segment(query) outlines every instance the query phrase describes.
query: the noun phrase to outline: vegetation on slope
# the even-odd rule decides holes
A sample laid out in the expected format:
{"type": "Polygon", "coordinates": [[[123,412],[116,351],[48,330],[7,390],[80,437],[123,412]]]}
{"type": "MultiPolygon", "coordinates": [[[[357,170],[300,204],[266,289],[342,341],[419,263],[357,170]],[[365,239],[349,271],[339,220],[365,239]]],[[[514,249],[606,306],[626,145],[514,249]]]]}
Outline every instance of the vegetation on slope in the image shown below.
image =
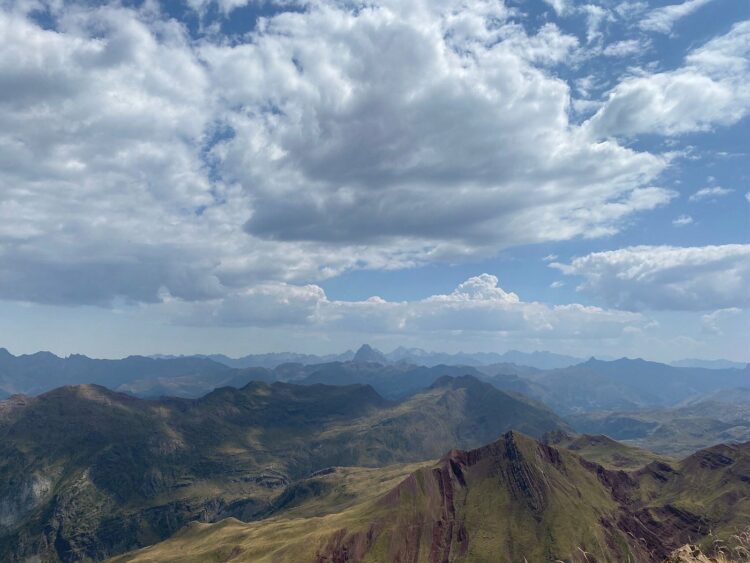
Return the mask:
{"type": "Polygon", "coordinates": [[[242,389],[221,388],[198,400],[175,399],[143,400],[90,385],[65,387],[34,398],[16,397],[0,404],[0,559],[10,561],[38,554],[49,560],[74,561],[84,557],[98,559],[164,539],[191,520],[214,521],[231,515],[247,521],[272,511],[275,498],[292,482],[329,466],[381,466],[396,463],[433,459],[452,446],[474,447],[516,427],[535,436],[567,426],[549,411],[498,390],[471,377],[441,380],[429,389],[397,404],[383,399],[371,387],[251,383],[242,389]]]}
{"type": "Polygon", "coordinates": [[[730,541],[735,530],[750,524],[748,467],[750,446],[711,448],[672,465],[656,461],[636,471],[614,471],[584,459],[568,450],[545,445],[513,432],[491,444],[472,451],[453,450],[435,464],[419,468],[381,497],[364,500],[337,513],[287,516],[282,515],[249,524],[229,519],[213,525],[192,525],[165,542],[115,559],[134,563],[220,561],[332,562],[357,561],[623,561],[644,562],[662,561],[688,542],[698,541],[706,551],[718,541],[730,541]]]}

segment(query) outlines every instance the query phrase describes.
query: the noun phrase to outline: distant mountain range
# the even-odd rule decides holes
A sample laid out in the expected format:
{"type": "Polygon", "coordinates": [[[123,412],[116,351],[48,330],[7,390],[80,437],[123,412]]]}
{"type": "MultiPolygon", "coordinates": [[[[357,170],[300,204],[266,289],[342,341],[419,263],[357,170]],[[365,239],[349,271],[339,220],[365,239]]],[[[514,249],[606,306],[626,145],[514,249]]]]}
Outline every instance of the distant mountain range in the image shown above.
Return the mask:
{"type": "MultiPolygon", "coordinates": [[[[232,560],[241,561],[305,561],[328,562],[381,561],[460,561],[535,562],[574,561],[661,562],[687,543],[719,543],[729,552],[733,535],[748,524],[750,503],[750,445],[710,447],[673,464],[655,461],[633,472],[614,471],[585,459],[570,450],[538,442],[513,431],[483,447],[467,451],[453,448],[436,463],[429,463],[410,472],[394,485],[393,469],[382,475],[391,488],[379,492],[376,474],[362,476],[356,488],[346,476],[347,490],[356,490],[354,501],[344,505],[335,499],[337,473],[300,482],[298,501],[272,519],[247,524],[231,518],[213,525],[192,525],[165,542],[115,559],[116,563],[188,562],[232,560]]],[[[688,553],[700,553],[694,547],[688,553]]]]}
{"type": "MultiPolygon", "coordinates": [[[[454,354],[428,351],[418,348],[399,347],[387,354],[366,344],[355,352],[350,350],[340,354],[321,355],[290,353],[253,354],[237,358],[232,358],[219,354],[201,356],[235,368],[263,367],[272,369],[284,363],[314,364],[353,361],[365,361],[385,364],[400,362],[431,367],[438,365],[461,365],[479,367],[506,363],[546,370],[567,367],[584,362],[585,358],[552,353],[546,351],[524,352],[513,350],[502,353],[485,352],[471,353],[459,352],[454,354]]],[[[668,363],[673,367],[692,367],[710,369],[744,369],[748,364],[721,359],[710,360],[694,359],[684,359],[668,363]]],[[[157,358],[174,358],[180,356],[153,356],[157,358]]],[[[598,357],[603,360],[611,360],[612,358],[598,357]]]]}
{"type": "Polygon", "coordinates": [[[569,416],[568,420],[577,431],[588,433],[601,433],[663,454],[682,455],[718,443],[740,443],[750,441],[750,387],[725,389],[704,395],[684,402],[675,407],[622,411],[592,412],[569,416]]]}
{"type": "MultiPolygon", "coordinates": [[[[750,368],[678,367],[638,359],[596,360],[546,369],[504,361],[474,365],[429,364],[402,350],[397,360],[367,345],[341,359],[318,363],[286,362],[271,366],[232,367],[202,356],[97,360],[78,355],[62,358],[49,353],[15,356],[0,348],[0,390],[13,397],[0,402],[0,561],[60,561],[99,560],[168,538],[191,521],[224,522],[201,532],[212,542],[209,550],[200,554],[194,527],[150,551],[158,561],[170,561],[169,549],[179,549],[180,561],[231,560],[304,560],[313,546],[318,561],[346,561],[354,553],[376,560],[432,554],[439,560],[450,551],[485,561],[497,552],[502,560],[542,560],[549,555],[566,560],[579,547],[601,560],[644,557],[643,549],[660,555],[711,530],[721,533],[745,522],[735,515],[748,515],[747,446],[731,445],[750,439],[750,368]],[[725,443],[677,464],[671,457],[719,443],[725,443]],[[277,534],[276,523],[287,516],[296,519],[277,534]],[[234,544],[221,543],[229,525],[234,544]],[[259,521],[250,528],[234,519],[259,521]],[[397,551],[381,552],[386,543],[397,551]],[[541,439],[540,444],[515,432],[541,439]],[[438,464],[428,461],[447,453],[438,464]],[[311,541],[297,542],[298,533],[311,541]]],[[[520,359],[510,353],[482,359],[520,359]]],[[[538,365],[552,358],[537,355],[538,365]]]]}
{"type": "Polygon", "coordinates": [[[462,353],[450,354],[425,351],[417,348],[408,349],[401,347],[386,355],[390,361],[403,362],[427,366],[443,364],[452,365],[486,366],[492,364],[508,363],[532,367],[539,369],[550,369],[574,365],[584,360],[579,358],[542,351],[537,351],[529,353],[512,350],[501,354],[497,353],[462,353]]]}
{"type": "MultiPolygon", "coordinates": [[[[385,359],[382,353],[366,345],[350,356],[351,360],[320,363],[283,363],[272,368],[264,367],[233,368],[209,358],[196,356],[160,358],[133,356],[119,360],[99,360],[77,355],[61,358],[47,352],[17,357],[0,348],[0,393],[4,396],[15,394],[35,395],[63,385],[91,383],[143,397],[174,396],[197,398],[217,388],[228,386],[239,388],[251,381],[283,381],[304,384],[324,383],[329,385],[368,384],[385,398],[400,399],[428,387],[440,377],[470,375],[486,381],[507,392],[519,393],[548,405],[562,415],[602,411],[630,411],[650,408],[675,407],[684,402],[726,389],[750,387],[750,369],[725,368],[719,369],[678,367],[637,359],[607,361],[592,359],[567,367],[543,369],[506,362],[474,366],[449,364],[427,365],[407,362],[404,355],[396,362],[385,359]]],[[[508,357],[520,359],[511,352],[508,357]]]]}
{"type": "Polygon", "coordinates": [[[15,356],[9,353],[6,349],[0,348],[0,393],[5,396],[16,394],[35,395],[65,385],[92,383],[115,389],[124,384],[140,379],[170,378],[184,376],[197,375],[209,379],[219,379],[229,374],[229,368],[225,365],[205,358],[195,357],[178,357],[166,359],[158,359],[140,356],[132,356],[119,360],[95,359],[76,354],[63,358],[48,352],[39,352],[34,354],[15,356]]]}
{"type": "Polygon", "coordinates": [[[684,401],[723,389],[750,386],[750,366],[740,369],[680,368],[639,359],[620,359],[611,362],[593,359],[575,366],[539,372],[526,378],[536,386],[529,394],[562,414],[571,414],[583,412],[642,409],[652,407],[676,406],[684,401]]]}
{"type": "Polygon", "coordinates": [[[749,364],[745,363],[735,362],[723,359],[708,360],[700,359],[685,359],[671,362],[670,365],[676,367],[693,367],[711,369],[728,369],[732,368],[739,369],[743,369],[749,364]]]}
{"type": "Polygon", "coordinates": [[[331,466],[376,466],[433,459],[453,447],[476,447],[514,428],[534,436],[570,429],[561,419],[544,407],[503,392],[472,377],[442,377],[430,387],[398,403],[385,400],[370,387],[361,385],[335,386],[253,382],[240,389],[225,387],[197,400],[167,398],[148,401],[92,385],[66,386],[36,397],[18,396],[0,403],[0,561],[16,561],[37,556],[45,561],[97,560],[166,538],[194,518],[212,521],[231,516],[247,519],[256,518],[274,508],[272,501],[289,483],[331,466]]]}
{"type": "MultiPolygon", "coordinates": [[[[384,353],[365,343],[357,352],[347,351],[341,354],[323,355],[284,353],[253,354],[237,358],[231,358],[221,354],[195,356],[213,360],[234,368],[263,367],[272,369],[284,363],[319,364],[324,363],[354,361],[375,362],[384,364],[400,362],[430,367],[438,365],[462,365],[478,367],[501,363],[510,363],[543,369],[549,369],[573,365],[582,362],[582,358],[541,351],[529,353],[512,350],[504,353],[467,353],[461,352],[453,354],[427,351],[417,348],[409,348],[399,347],[389,353],[384,353]]],[[[159,359],[172,359],[183,356],[158,355],[153,357],[159,359]]]]}

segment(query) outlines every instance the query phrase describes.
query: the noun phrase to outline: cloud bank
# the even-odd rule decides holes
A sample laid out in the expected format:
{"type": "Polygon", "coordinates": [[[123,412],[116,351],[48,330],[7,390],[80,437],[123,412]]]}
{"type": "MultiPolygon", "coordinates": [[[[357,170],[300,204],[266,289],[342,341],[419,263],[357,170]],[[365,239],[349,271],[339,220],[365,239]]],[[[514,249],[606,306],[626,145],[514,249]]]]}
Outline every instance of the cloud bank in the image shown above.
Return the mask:
{"type": "Polygon", "coordinates": [[[138,10],[117,6],[51,6],[52,25],[41,26],[18,4],[0,13],[0,299],[59,304],[157,303],[167,296],[189,301],[210,300],[274,283],[312,283],[354,268],[397,268],[493,255],[515,245],[616,233],[632,215],[667,203],[675,194],[653,183],[669,159],[592,137],[568,118],[570,91],[550,68],[563,63],[579,41],[549,23],[530,34],[515,22],[502,2],[383,2],[358,9],[338,2],[318,2],[302,12],[283,12],[262,20],[255,31],[231,42],[207,35],[197,39],[149,2],[138,10]]]}
{"type": "MultiPolygon", "coordinates": [[[[579,37],[546,20],[527,26],[516,7],[495,1],[378,1],[362,5],[326,0],[265,16],[250,33],[228,37],[208,28],[198,35],[148,1],[141,8],[54,2],[41,19],[35,3],[5,2],[0,13],[0,300],[60,305],[142,306],[183,325],[287,327],[408,334],[458,331],[535,338],[616,338],[649,325],[641,310],[704,310],[712,327],[711,312],[749,306],[747,245],[692,247],[645,246],[596,253],[553,265],[569,275],[582,277],[584,296],[607,307],[525,301],[486,274],[466,280],[452,292],[409,301],[330,299],[319,285],[324,280],[354,269],[392,269],[487,258],[519,245],[604,237],[620,232],[641,214],[667,204],[678,194],[661,183],[675,155],[632,141],[643,133],[671,137],[737,123],[750,109],[749,22],[737,23],[726,33],[692,49],[676,69],[629,68],[605,86],[590,76],[578,79],[587,104],[583,123],[564,77],[592,56],[603,56],[612,65],[650,45],[644,36],[606,43],[607,27],[647,9],[639,2],[622,3],[614,9],[549,0],[548,17],[579,17],[579,37]]],[[[699,3],[692,1],[659,16],[670,25],[699,3]]],[[[227,15],[246,1],[226,0],[219,5],[227,15]]],[[[722,196],[716,186],[692,200],[722,196]]],[[[189,4],[203,15],[210,3],[197,0],[189,4]]],[[[675,225],[688,225],[693,216],[677,216],[675,225]]],[[[563,296],[571,284],[551,284],[563,296]]],[[[704,223],[697,214],[691,232],[704,223]]]]}
{"type": "Polygon", "coordinates": [[[582,276],[585,280],[579,287],[581,291],[595,296],[611,306],[635,311],[647,309],[660,310],[690,310],[699,311],[732,308],[746,308],[750,306],[750,244],[730,244],[717,246],[691,247],[656,246],[637,246],[611,251],[593,253],[573,259],[568,265],[557,262],[550,265],[568,275],[582,276]]]}
{"type": "Polygon", "coordinates": [[[164,304],[165,309],[177,322],[203,324],[208,323],[219,326],[301,326],[329,331],[368,332],[373,334],[490,333],[507,337],[539,337],[547,339],[594,339],[619,337],[626,331],[642,330],[648,319],[637,313],[573,304],[551,306],[543,303],[523,301],[519,296],[500,287],[496,276],[483,274],[468,279],[456,287],[451,293],[434,295],[420,300],[392,302],[375,296],[363,301],[329,300],[324,291],[316,285],[298,286],[287,284],[272,284],[237,293],[223,299],[198,303],[172,301],[164,304]]]}

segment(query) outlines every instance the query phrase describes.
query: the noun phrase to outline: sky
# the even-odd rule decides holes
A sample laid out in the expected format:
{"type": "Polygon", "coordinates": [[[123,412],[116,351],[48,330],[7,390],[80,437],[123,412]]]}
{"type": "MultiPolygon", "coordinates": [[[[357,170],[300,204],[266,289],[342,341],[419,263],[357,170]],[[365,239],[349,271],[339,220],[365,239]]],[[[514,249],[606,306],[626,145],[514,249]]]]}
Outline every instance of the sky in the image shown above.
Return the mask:
{"type": "Polygon", "coordinates": [[[102,357],[164,353],[339,352],[366,342],[389,351],[399,345],[445,351],[545,350],[582,356],[630,356],[666,361],[688,357],[750,360],[750,2],[735,0],[408,0],[278,0],[88,1],[0,0],[0,344],[16,354],[46,350],[102,357]]]}

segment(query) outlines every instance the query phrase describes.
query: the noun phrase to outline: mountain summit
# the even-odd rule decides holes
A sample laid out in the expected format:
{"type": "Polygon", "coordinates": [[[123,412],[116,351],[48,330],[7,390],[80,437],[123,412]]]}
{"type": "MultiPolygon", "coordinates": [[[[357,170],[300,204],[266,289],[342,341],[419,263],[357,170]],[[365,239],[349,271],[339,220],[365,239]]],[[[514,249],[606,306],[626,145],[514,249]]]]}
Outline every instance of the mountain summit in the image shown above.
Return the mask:
{"type": "Polygon", "coordinates": [[[376,363],[384,365],[390,363],[383,353],[367,344],[363,344],[354,355],[353,362],[358,363],[376,363]]]}
{"type": "Polygon", "coordinates": [[[358,502],[336,513],[317,512],[303,518],[282,516],[249,524],[230,519],[214,524],[188,527],[164,543],[115,559],[117,563],[150,563],[156,561],[198,562],[225,559],[231,553],[233,562],[278,561],[354,562],[363,561],[463,561],[532,562],[575,561],[663,561],[672,552],[689,542],[705,543],[728,537],[746,522],[747,499],[750,488],[746,476],[750,461],[750,444],[709,448],[673,464],[655,461],[635,471],[613,471],[565,449],[543,444],[517,432],[508,432],[489,444],[472,450],[452,449],[438,461],[420,466],[383,494],[358,502]]]}

